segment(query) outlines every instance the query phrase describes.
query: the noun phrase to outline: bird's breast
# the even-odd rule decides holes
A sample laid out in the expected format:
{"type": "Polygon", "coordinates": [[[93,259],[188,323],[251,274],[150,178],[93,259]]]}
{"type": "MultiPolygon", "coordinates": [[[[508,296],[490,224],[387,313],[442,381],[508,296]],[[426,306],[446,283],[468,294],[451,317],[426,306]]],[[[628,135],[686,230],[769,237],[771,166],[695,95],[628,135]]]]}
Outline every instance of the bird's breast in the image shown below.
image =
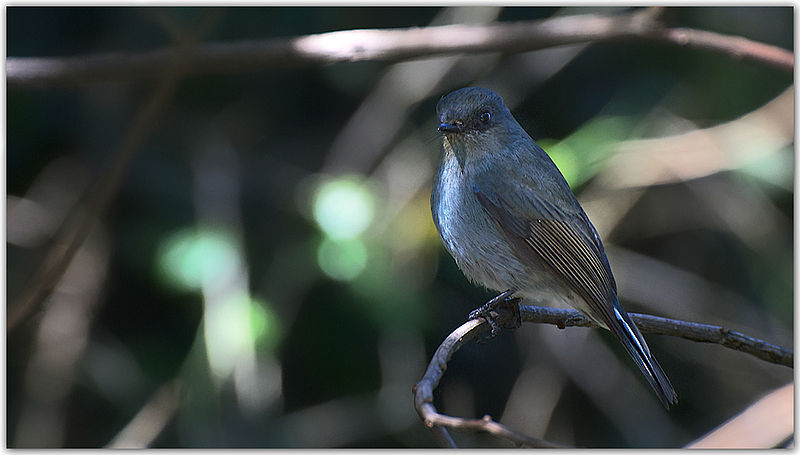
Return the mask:
{"type": "Polygon", "coordinates": [[[491,289],[500,290],[511,288],[518,279],[526,274],[525,267],[519,262],[495,225],[493,220],[487,215],[478,201],[471,183],[461,170],[458,161],[452,154],[448,157],[446,153],[437,173],[432,201],[432,211],[436,227],[445,247],[468,278],[491,289]]]}

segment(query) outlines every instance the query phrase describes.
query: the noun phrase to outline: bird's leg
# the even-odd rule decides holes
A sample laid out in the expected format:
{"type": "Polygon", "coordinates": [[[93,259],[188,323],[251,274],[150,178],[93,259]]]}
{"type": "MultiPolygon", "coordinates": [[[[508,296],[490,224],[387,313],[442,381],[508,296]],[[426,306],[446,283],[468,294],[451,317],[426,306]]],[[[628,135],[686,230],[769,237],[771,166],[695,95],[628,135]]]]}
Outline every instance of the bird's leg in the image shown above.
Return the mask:
{"type": "Polygon", "coordinates": [[[501,328],[510,329],[515,329],[521,326],[521,319],[519,305],[521,298],[513,297],[514,290],[509,289],[503,292],[469,314],[469,319],[475,319],[479,317],[483,317],[491,327],[491,331],[487,339],[491,339],[499,333],[501,328]]]}

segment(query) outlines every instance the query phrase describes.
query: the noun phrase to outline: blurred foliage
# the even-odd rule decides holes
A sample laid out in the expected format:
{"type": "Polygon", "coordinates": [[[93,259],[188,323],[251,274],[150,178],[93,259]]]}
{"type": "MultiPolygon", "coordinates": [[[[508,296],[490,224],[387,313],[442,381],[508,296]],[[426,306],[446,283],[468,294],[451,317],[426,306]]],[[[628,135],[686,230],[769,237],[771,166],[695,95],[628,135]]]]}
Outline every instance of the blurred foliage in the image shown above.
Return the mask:
{"type": "MultiPolygon", "coordinates": [[[[158,447],[435,447],[435,441],[413,410],[411,391],[439,342],[493,294],[469,283],[442,248],[429,215],[430,184],[440,151],[433,108],[439,96],[465,85],[486,85],[507,98],[517,119],[551,155],[593,218],[610,228],[602,233],[626,308],[725,326],[785,346],[792,346],[793,137],[779,150],[764,150],[742,166],[694,179],[636,188],[609,188],[599,176],[612,172],[619,142],[672,135],[730,122],[765,105],[792,84],[792,75],[711,52],[643,42],[615,42],[523,53],[462,58],[408,110],[382,104],[357,127],[365,133],[388,123],[398,128],[374,156],[338,156],[330,151],[356,112],[384,86],[398,103],[412,84],[385,79],[393,63],[363,62],[225,75],[190,76],[181,81],[168,109],[129,167],[121,189],[51,299],[7,339],[7,431],[9,447],[103,447],[138,418],[144,406],[167,419],[164,427],[129,440],[158,447]],[[178,384],[175,409],[153,397],[166,383],[178,384]]],[[[719,347],[651,335],[648,340],[679,393],[680,406],[665,413],[618,343],[605,332],[527,325],[484,344],[469,343],[455,356],[436,395],[438,409],[470,418],[489,414],[517,430],[562,444],[589,447],[679,447],[701,436],[772,389],[792,380],[792,371],[719,347]]],[[[135,81],[53,88],[7,90],[7,300],[11,305],[27,284],[67,212],[112,157],[153,81],[135,81]]],[[[6,12],[8,57],[63,56],[152,50],[171,44],[168,29],[186,29],[202,15],[203,8],[9,7],[6,12]]],[[[450,17],[448,9],[427,7],[222,7],[203,41],[259,39],[360,28],[423,26],[450,17]]],[[[667,8],[668,23],[737,35],[793,49],[792,7],[667,8]]],[[[498,8],[497,21],[516,21],[593,12],[624,13],[628,8],[498,8]]],[[[508,444],[485,435],[456,433],[462,446],[504,447],[508,444]]],[[[404,64],[421,75],[437,60],[404,64]]],[[[358,140],[339,146],[360,151],[358,140]]]]}

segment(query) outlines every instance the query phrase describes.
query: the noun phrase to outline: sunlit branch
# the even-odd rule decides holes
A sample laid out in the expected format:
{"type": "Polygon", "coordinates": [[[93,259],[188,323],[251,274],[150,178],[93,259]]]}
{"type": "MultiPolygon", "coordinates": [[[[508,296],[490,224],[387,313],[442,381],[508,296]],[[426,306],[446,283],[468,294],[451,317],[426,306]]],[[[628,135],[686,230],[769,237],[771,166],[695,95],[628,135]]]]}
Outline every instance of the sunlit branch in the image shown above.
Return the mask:
{"type": "MultiPolygon", "coordinates": [[[[575,15],[535,21],[527,21],[489,25],[454,25],[389,29],[348,30],[287,38],[205,44],[193,47],[187,54],[187,73],[194,75],[208,73],[238,73],[268,68],[364,61],[394,61],[462,53],[502,52],[514,53],[578,43],[645,40],[697,48],[720,53],[777,68],[789,72],[793,71],[793,55],[791,51],[739,37],[692,29],[666,27],[658,21],[661,8],[650,8],[619,15],[575,15]]],[[[6,62],[6,73],[9,86],[47,86],[55,84],[77,84],[103,80],[135,80],[155,77],[172,63],[174,52],[171,48],[142,53],[111,53],[62,58],[9,57],[6,62]]]]}
{"type": "Polygon", "coordinates": [[[693,449],[757,449],[780,448],[785,447],[787,441],[793,441],[794,427],[794,384],[791,382],[772,391],[754,403],[707,434],[683,447],[693,449]]]}
{"type": "Polygon", "coordinates": [[[663,28],[653,30],[651,37],[668,43],[705,50],[724,53],[731,57],[757,62],[786,71],[793,71],[793,53],[784,49],[740,37],[723,35],[707,31],[688,28],[663,28]]]}
{"type": "MultiPolygon", "coordinates": [[[[508,440],[517,445],[532,447],[557,447],[553,443],[519,433],[494,421],[488,415],[481,419],[467,419],[445,415],[438,412],[433,404],[433,393],[444,374],[450,359],[463,343],[477,337],[488,330],[489,326],[482,317],[467,322],[452,332],[441,344],[434,354],[423,377],[414,387],[414,406],[428,428],[442,427],[483,431],[508,440]]],[[[667,335],[695,341],[719,344],[728,348],[748,353],[766,361],[791,367],[793,363],[793,350],[768,343],[720,326],[664,318],[645,314],[628,313],[642,332],[667,335]]],[[[560,328],[573,327],[598,327],[595,323],[576,310],[520,305],[520,314],[523,321],[529,322],[553,324],[560,328]]],[[[446,430],[442,433],[450,438],[446,430]]]]}
{"type": "Polygon", "coordinates": [[[679,134],[660,137],[628,140],[613,145],[613,154],[599,175],[599,182],[610,188],[643,187],[696,179],[718,172],[732,170],[779,152],[794,142],[794,87],[790,86],[781,93],[764,105],[736,119],[709,127],[693,129],[679,134]]]}

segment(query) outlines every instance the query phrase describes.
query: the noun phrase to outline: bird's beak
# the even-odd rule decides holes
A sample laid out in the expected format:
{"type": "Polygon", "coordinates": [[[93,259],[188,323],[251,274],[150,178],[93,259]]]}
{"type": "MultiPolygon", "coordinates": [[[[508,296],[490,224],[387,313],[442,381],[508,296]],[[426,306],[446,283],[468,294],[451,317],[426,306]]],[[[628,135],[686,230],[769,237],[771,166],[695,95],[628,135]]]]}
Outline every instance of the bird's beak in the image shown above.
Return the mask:
{"type": "Polygon", "coordinates": [[[462,125],[455,123],[442,122],[438,127],[438,131],[444,133],[456,133],[462,131],[462,125]]]}

